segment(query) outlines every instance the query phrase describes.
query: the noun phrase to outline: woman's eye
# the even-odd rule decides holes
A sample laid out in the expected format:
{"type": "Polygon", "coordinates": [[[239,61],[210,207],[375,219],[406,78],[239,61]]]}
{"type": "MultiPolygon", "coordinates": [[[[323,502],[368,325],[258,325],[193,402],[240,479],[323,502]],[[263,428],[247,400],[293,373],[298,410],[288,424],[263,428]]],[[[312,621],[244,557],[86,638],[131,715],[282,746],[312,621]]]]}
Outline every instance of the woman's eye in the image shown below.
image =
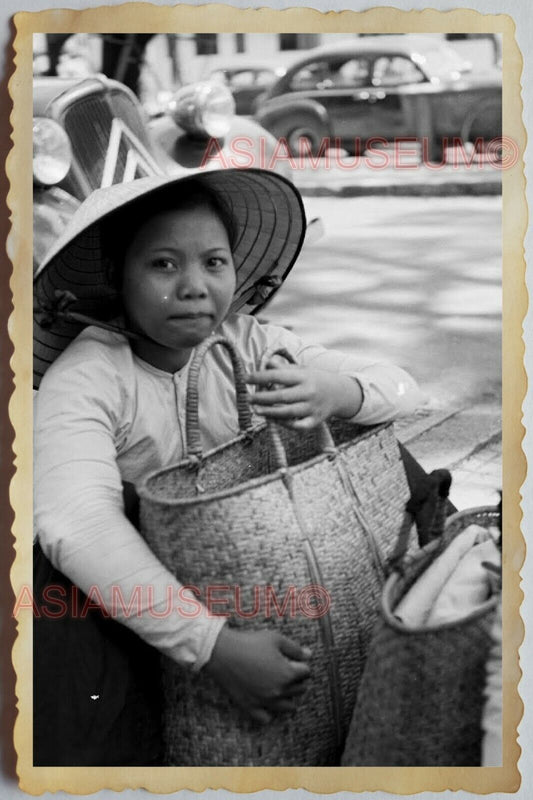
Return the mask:
{"type": "Polygon", "coordinates": [[[207,264],[208,268],[213,269],[219,269],[225,266],[228,262],[226,258],[219,256],[214,256],[207,259],[207,264]]]}
{"type": "Polygon", "coordinates": [[[172,260],[165,258],[159,258],[152,261],[152,266],[157,269],[163,271],[171,271],[176,269],[176,265],[172,260]]]}

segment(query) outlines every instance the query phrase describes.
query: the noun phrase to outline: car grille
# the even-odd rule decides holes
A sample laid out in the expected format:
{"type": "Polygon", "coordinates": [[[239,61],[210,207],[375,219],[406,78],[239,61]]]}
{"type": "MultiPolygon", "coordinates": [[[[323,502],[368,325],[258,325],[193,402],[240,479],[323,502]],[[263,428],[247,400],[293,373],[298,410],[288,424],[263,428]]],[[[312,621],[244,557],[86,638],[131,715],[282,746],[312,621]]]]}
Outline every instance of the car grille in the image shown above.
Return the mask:
{"type": "Polygon", "coordinates": [[[78,182],[86,184],[81,191],[84,195],[101,186],[151,174],[161,172],[150,151],[150,144],[137,108],[128,96],[118,91],[110,91],[84,96],[76,100],[63,112],[63,124],[70,139],[73,153],[73,160],[77,164],[78,182]]]}

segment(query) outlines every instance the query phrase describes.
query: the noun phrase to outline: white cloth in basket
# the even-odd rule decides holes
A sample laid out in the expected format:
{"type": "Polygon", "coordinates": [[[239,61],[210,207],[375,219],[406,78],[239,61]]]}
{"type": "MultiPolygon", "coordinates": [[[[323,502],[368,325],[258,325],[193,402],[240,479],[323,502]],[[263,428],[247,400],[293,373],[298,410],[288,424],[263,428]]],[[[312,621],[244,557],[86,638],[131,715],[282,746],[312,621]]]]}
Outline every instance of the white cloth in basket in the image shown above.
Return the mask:
{"type": "Polygon", "coordinates": [[[491,589],[491,580],[482,562],[489,562],[497,567],[501,562],[501,557],[494,540],[488,530],[478,525],[470,525],[450,543],[444,551],[419,578],[398,604],[394,613],[405,625],[412,627],[438,625],[460,619],[473,611],[489,598],[491,589]]]}

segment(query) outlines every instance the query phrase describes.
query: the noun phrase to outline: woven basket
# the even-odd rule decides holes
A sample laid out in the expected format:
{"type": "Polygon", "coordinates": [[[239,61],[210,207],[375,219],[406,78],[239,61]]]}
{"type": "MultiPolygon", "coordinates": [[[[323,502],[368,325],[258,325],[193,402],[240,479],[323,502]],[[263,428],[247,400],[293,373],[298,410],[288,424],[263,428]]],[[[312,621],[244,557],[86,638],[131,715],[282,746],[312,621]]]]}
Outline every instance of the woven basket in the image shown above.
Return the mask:
{"type": "Polygon", "coordinates": [[[481,761],[481,718],[484,699],[485,665],[492,644],[491,635],[498,599],[496,594],[476,610],[458,621],[415,629],[405,627],[393,614],[394,608],[410,587],[453,538],[473,523],[486,527],[497,524],[499,513],[497,507],[480,507],[456,513],[448,519],[443,538],[433,542],[406,562],[403,569],[392,574],[385,585],[382,602],[382,617],[376,627],[342,760],[343,766],[479,766],[481,761]]]}
{"type": "Polygon", "coordinates": [[[339,762],[379,604],[384,578],[384,564],[393,550],[409,490],[392,426],[363,427],[338,422],[315,433],[303,434],[262,425],[253,429],[239,359],[227,341],[215,336],[199,348],[189,372],[187,415],[187,460],[149,476],[141,490],[141,530],[157,557],[184,583],[198,587],[204,599],[208,585],[239,587],[240,611],[232,614],[228,624],[245,629],[275,629],[312,649],[312,678],[297,711],[276,716],[268,726],[257,726],[203,671],[194,674],[164,659],[165,723],[168,765],[335,765],[339,762]],[[204,353],[216,343],[229,351],[236,375],[237,405],[242,435],[202,456],[198,423],[197,380],[204,353]],[[293,587],[299,601],[296,614],[268,614],[263,603],[254,616],[254,587],[273,589],[280,604],[293,587]],[[311,584],[326,588],[332,602],[328,613],[323,616],[323,592],[307,589],[311,584]],[[304,613],[300,606],[305,598],[309,602],[304,613]]]}

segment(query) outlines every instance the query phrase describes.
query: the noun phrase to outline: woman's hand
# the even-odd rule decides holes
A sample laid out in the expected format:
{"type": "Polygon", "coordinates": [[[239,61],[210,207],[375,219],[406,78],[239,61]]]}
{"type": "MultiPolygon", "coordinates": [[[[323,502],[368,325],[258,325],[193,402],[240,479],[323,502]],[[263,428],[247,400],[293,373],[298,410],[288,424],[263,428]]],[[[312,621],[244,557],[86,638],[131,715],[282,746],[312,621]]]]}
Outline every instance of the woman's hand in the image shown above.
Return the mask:
{"type": "Polygon", "coordinates": [[[333,416],[344,418],[350,418],[356,414],[363,402],[363,394],[358,381],[351,377],[332,372],[291,365],[281,367],[277,366],[248,374],[247,383],[260,387],[251,398],[252,407],[256,413],[295,429],[303,430],[313,428],[333,416]]]}
{"type": "Polygon", "coordinates": [[[305,691],[305,682],[311,673],[307,662],[312,652],[284,636],[270,631],[240,632],[224,626],[219,634],[210,659],[204,668],[230,695],[239,706],[248,712],[253,719],[261,723],[269,722],[273,712],[290,711],[296,707],[296,698],[305,691]]]}

